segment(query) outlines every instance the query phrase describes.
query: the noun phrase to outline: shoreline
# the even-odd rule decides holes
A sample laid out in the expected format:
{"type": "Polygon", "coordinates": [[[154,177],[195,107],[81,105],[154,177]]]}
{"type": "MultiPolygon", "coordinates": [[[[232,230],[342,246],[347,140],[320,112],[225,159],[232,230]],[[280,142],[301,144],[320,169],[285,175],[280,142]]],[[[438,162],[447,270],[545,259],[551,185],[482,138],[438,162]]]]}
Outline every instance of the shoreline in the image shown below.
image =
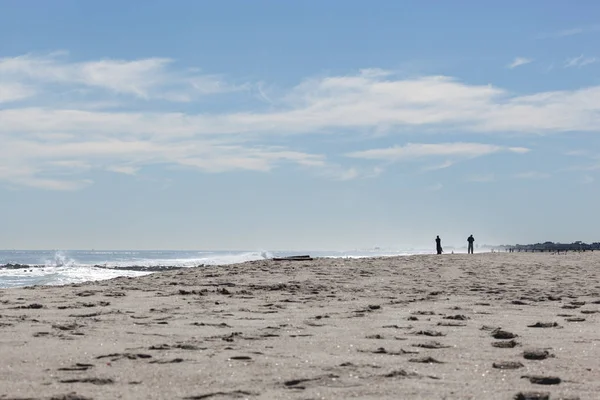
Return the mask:
{"type": "Polygon", "coordinates": [[[258,261],[154,273],[136,278],[120,278],[60,286],[40,286],[0,290],[0,326],[3,360],[0,366],[0,397],[47,399],[75,392],[83,399],[124,398],[144,399],[183,398],[210,398],[223,399],[390,398],[507,399],[529,392],[550,392],[550,398],[593,398],[600,390],[600,361],[596,329],[599,320],[600,298],[600,252],[553,255],[546,253],[493,253],[426,255],[366,258],[317,258],[311,261],[258,261]],[[561,379],[559,384],[533,384],[537,376],[561,379]],[[516,336],[510,339],[496,339],[497,327],[516,336]],[[540,360],[524,358],[529,350],[539,350],[540,360]],[[515,347],[498,347],[493,344],[513,342],[515,347]]]}

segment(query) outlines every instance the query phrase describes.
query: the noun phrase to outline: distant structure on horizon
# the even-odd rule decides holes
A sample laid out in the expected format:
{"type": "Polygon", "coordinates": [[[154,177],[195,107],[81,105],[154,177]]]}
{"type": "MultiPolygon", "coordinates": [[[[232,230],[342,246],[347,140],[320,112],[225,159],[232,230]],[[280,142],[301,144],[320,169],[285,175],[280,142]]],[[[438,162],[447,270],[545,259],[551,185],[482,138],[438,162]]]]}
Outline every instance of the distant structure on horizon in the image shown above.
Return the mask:
{"type": "Polygon", "coordinates": [[[564,243],[556,243],[548,241],[549,242],[521,245],[522,244],[510,245],[505,245],[497,246],[496,249],[511,252],[551,252],[584,251],[589,251],[600,250],[600,242],[596,242],[589,244],[579,241],[568,244],[564,243]]]}

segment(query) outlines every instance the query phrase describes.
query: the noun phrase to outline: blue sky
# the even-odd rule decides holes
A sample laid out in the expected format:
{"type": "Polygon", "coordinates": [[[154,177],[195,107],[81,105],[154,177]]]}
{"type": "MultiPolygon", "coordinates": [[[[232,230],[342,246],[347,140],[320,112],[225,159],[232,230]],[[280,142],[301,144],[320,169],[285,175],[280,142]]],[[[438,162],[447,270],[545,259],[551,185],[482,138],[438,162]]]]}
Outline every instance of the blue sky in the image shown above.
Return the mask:
{"type": "Polygon", "coordinates": [[[599,241],[600,103],[600,3],[595,1],[455,2],[393,1],[106,1],[100,2],[3,0],[0,9],[0,248],[47,249],[346,249],[379,247],[394,248],[432,246],[434,236],[440,235],[446,245],[462,246],[471,232],[479,244],[524,243],[543,241],[599,241]]]}

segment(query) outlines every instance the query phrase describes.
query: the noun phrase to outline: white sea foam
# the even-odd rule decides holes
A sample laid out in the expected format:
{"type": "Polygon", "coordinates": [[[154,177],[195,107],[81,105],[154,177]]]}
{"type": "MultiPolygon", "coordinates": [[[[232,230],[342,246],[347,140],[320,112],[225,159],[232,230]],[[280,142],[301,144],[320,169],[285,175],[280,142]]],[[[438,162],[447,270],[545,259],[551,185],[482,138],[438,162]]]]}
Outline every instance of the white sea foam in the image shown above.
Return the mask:
{"type": "Polygon", "coordinates": [[[335,251],[330,252],[320,251],[289,252],[245,251],[139,251],[132,250],[122,251],[21,251],[0,251],[0,265],[5,265],[0,270],[0,288],[39,285],[59,285],[109,279],[121,276],[132,277],[149,274],[164,267],[175,267],[184,268],[202,266],[227,265],[251,261],[269,259],[274,257],[298,254],[309,254],[316,257],[351,258],[378,257],[419,254],[431,254],[431,250],[393,250],[376,248],[341,252],[335,251]],[[130,270],[134,267],[150,268],[154,271],[130,270]],[[12,268],[5,266],[12,263],[12,268]]]}
{"type": "Polygon", "coordinates": [[[175,267],[184,268],[205,265],[226,265],[271,258],[272,254],[266,251],[244,252],[212,252],[204,251],[184,252],[162,251],[108,251],[70,252],[62,251],[37,253],[39,252],[15,252],[0,256],[0,265],[11,264],[20,264],[21,268],[6,268],[0,269],[0,288],[39,285],[58,285],[110,279],[122,276],[130,277],[145,275],[153,272],[147,271],[134,271],[126,269],[133,267],[144,267],[156,270],[162,267],[175,267]]]}
{"type": "Polygon", "coordinates": [[[222,253],[216,254],[212,252],[208,252],[203,256],[188,258],[146,258],[138,257],[125,260],[109,261],[99,264],[90,263],[82,264],[89,266],[100,265],[104,267],[117,269],[121,268],[136,267],[142,266],[147,267],[159,267],[163,266],[180,267],[194,267],[202,265],[226,265],[272,258],[272,254],[268,252],[240,252],[222,253]]]}
{"type": "Polygon", "coordinates": [[[55,267],[72,266],[76,264],[75,260],[72,259],[68,257],[65,253],[61,251],[57,251],[52,259],[46,260],[45,259],[44,265],[47,267],[55,267]]]}

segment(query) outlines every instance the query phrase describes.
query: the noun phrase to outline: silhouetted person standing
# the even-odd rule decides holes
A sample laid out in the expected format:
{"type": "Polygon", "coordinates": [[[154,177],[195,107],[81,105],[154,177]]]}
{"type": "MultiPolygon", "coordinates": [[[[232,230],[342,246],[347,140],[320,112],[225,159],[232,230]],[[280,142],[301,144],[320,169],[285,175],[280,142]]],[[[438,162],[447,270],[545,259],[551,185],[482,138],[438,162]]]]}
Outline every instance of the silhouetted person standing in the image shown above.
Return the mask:
{"type": "Polygon", "coordinates": [[[437,254],[442,254],[442,251],[441,240],[439,236],[440,235],[438,235],[435,240],[436,244],[436,248],[437,254]]]}
{"type": "Polygon", "coordinates": [[[473,244],[475,240],[473,236],[474,235],[470,235],[467,240],[468,242],[468,254],[473,254],[473,244]]]}

